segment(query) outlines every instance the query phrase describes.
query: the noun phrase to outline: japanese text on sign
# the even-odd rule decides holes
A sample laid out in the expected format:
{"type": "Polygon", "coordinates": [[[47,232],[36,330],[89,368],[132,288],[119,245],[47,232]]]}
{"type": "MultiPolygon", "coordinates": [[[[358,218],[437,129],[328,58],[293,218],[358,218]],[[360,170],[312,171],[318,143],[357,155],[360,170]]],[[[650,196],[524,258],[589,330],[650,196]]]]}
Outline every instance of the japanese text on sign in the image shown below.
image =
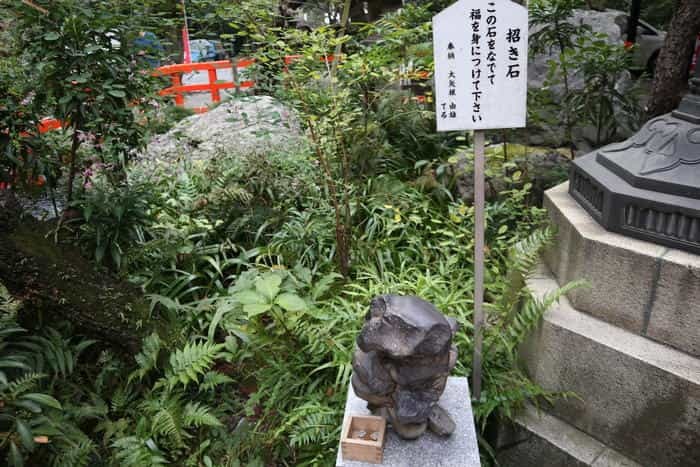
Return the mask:
{"type": "Polygon", "coordinates": [[[525,126],[526,114],[528,27],[527,9],[509,0],[460,0],[433,18],[435,63],[435,88],[437,111],[438,131],[475,129],[516,128],[525,126]]]}

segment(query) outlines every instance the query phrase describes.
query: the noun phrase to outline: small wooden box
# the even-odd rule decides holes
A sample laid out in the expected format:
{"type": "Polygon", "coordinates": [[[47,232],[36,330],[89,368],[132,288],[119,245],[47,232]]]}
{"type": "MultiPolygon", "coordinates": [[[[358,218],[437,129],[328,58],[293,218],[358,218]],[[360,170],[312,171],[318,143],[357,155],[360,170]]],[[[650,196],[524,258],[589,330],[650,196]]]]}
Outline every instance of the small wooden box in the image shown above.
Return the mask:
{"type": "Polygon", "coordinates": [[[341,438],[341,444],[343,459],[348,460],[361,461],[370,463],[381,464],[383,460],[383,454],[386,426],[386,421],[383,417],[358,415],[351,415],[347,424],[343,430],[341,438]],[[359,431],[364,431],[369,434],[376,432],[378,433],[378,440],[373,440],[357,439],[352,436],[359,431]]]}

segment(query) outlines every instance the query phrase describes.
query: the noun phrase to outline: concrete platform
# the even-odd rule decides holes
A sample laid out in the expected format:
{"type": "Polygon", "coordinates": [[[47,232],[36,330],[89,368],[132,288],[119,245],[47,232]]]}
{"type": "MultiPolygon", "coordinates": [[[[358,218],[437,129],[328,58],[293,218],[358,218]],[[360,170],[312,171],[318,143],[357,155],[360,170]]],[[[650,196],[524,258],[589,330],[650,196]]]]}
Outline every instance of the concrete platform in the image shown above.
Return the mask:
{"type": "MultiPolygon", "coordinates": [[[[382,464],[373,464],[344,460],[339,445],[336,467],[372,467],[378,465],[396,467],[476,467],[481,466],[467,379],[463,377],[450,377],[440,401],[441,405],[449,411],[457,426],[456,430],[450,437],[444,438],[428,433],[413,441],[401,440],[391,428],[387,428],[387,437],[382,464]]],[[[345,411],[343,426],[346,424],[350,415],[362,415],[369,414],[365,401],[357,397],[350,384],[345,411]]]]}
{"type": "MultiPolygon", "coordinates": [[[[678,350],[655,342],[575,309],[566,298],[546,314],[540,326],[530,337],[521,352],[523,363],[533,380],[546,389],[553,391],[574,391],[580,398],[558,399],[549,413],[641,464],[655,467],[700,465],[700,360],[678,350]]],[[[528,282],[531,289],[539,297],[559,286],[550,273],[543,271],[528,282]]],[[[607,280],[616,282],[619,276],[607,280]]]]}
{"type": "Polygon", "coordinates": [[[557,243],[545,253],[545,261],[560,284],[575,280],[584,279],[590,284],[589,288],[576,290],[568,296],[575,308],[614,325],[670,346],[700,358],[700,256],[668,248],[606,231],[568,194],[568,182],[546,191],[544,203],[557,230],[557,243]]]}
{"type": "Polygon", "coordinates": [[[551,415],[538,410],[532,406],[527,406],[525,410],[517,417],[514,424],[500,429],[496,448],[498,452],[497,459],[501,466],[537,467],[641,467],[640,465],[603,444],[585,433],[551,415]]]}

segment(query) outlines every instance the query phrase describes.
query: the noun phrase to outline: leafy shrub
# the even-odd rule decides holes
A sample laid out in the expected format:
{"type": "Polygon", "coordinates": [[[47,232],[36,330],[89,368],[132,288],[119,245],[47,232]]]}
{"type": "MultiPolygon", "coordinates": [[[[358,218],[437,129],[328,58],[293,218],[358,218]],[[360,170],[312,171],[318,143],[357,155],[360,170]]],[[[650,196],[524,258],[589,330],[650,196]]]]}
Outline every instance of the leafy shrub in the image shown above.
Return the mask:
{"type": "Polygon", "coordinates": [[[72,205],[79,210],[81,217],[77,218],[79,241],[89,248],[97,263],[107,262],[118,271],[125,267],[126,254],[144,235],[143,230],[148,222],[148,202],[151,195],[149,186],[125,183],[117,185],[111,184],[102,174],[91,177],[90,185],[72,205]]]}
{"type": "MultiPolygon", "coordinates": [[[[36,122],[49,115],[61,121],[71,134],[71,146],[60,168],[66,176],[66,200],[72,201],[75,178],[81,167],[78,150],[87,134],[93,135],[100,149],[101,161],[119,167],[124,167],[144,141],[144,128],[138,121],[131,104],[147,98],[152,91],[153,82],[150,73],[133,60],[126,44],[136,31],[131,30],[128,18],[106,2],[84,2],[76,0],[63,0],[52,3],[50,8],[37,8],[30,2],[19,3],[7,9],[14,23],[17,54],[31,71],[32,93],[28,92],[19,103],[24,111],[36,122]]],[[[13,106],[10,111],[19,110],[13,106]]]]}
{"type": "Polygon", "coordinates": [[[582,37],[577,40],[575,51],[562,55],[562,63],[569,62],[571,68],[585,77],[584,87],[574,90],[567,96],[566,103],[580,118],[581,122],[593,125],[596,131],[595,144],[598,146],[615,138],[620,130],[635,130],[640,126],[643,113],[639,99],[639,85],[635,84],[631,89],[620,89],[621,82],[628,74],[633,53],[620,45],[613,45],[608,43],[602,34],[591,37],[582,37]]]}

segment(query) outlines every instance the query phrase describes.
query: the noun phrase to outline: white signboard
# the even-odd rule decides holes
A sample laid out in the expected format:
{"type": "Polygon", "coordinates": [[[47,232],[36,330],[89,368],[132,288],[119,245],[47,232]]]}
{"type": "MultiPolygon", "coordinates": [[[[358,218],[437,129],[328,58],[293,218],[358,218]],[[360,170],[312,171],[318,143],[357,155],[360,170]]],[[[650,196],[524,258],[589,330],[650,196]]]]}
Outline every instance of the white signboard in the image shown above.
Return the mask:
{"type": "Polygon", "coordinates": [[[528,32],[528,14],[526,8],[509,0],[460,0],[433,17],[435,72],[435,96],[438,131],[499,129],[526,127],[528,32]]]}

